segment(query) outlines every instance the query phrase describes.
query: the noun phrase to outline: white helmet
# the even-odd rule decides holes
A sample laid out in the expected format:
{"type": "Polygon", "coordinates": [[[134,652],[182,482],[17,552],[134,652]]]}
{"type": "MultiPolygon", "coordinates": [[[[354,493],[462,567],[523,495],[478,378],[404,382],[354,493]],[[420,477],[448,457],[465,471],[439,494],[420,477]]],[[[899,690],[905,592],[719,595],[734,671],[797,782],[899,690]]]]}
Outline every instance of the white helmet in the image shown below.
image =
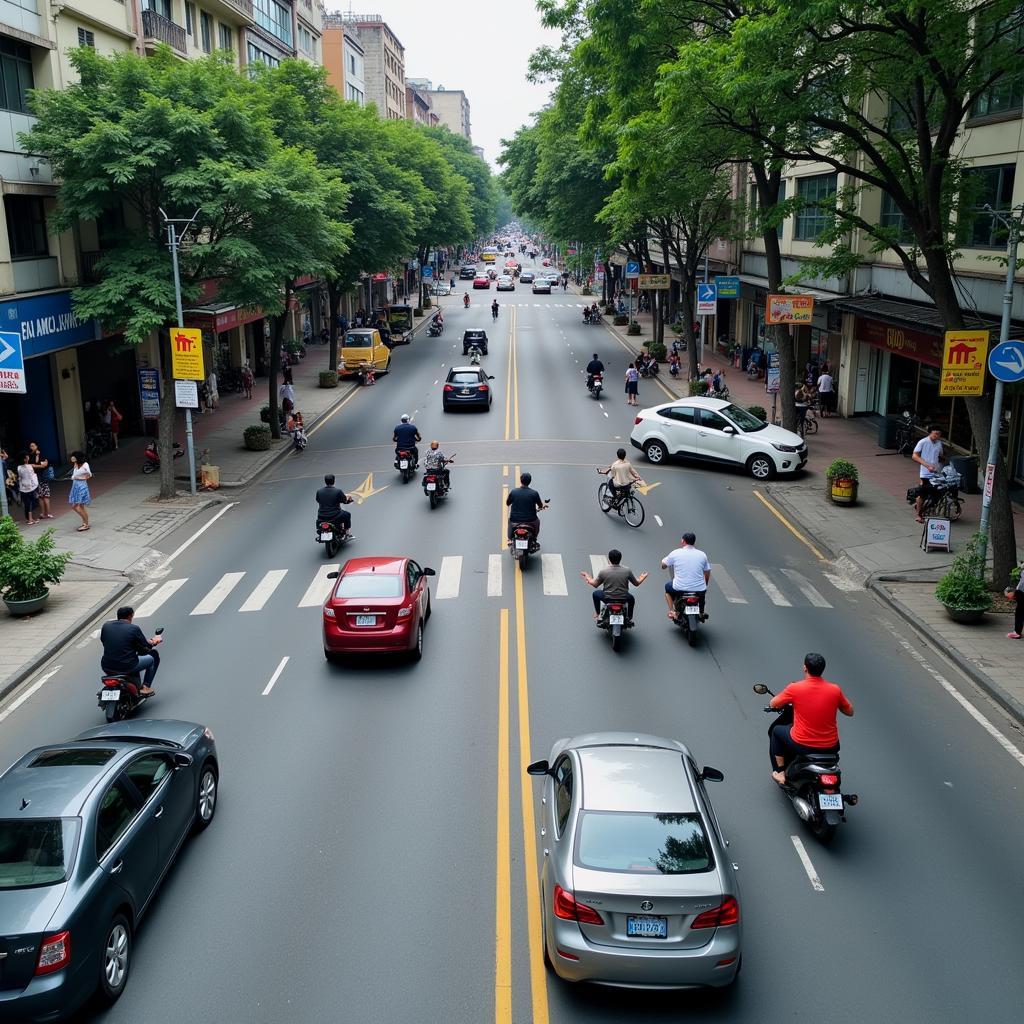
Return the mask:
{"type": "Polygon", "coordinates": [[[401,422],[408,422],[410,418],[409,414],[402,414],[401,418],[401,422]]]}

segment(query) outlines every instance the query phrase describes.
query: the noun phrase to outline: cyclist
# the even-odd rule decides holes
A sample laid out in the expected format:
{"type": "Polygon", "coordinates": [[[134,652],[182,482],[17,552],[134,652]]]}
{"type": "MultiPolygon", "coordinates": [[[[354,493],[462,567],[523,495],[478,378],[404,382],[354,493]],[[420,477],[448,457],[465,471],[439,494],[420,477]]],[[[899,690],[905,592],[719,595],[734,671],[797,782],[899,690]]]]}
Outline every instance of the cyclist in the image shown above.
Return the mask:
{"type": "Polygon", "coordinates": [[[627,458],[627,454],[625,448],[619,448],[616,452],[617,459],[606,468],[597,468],[597,472],[609,477],[609,485],[613,501],[626,497],[634,483],[644,484],[643,480],[627,458]]]}
{"type": "Polygon", "coordinates": [[[495,298],[492,302],[491,307],[492,319],[496,321],[498,317],[499,305],[495,298]]]}

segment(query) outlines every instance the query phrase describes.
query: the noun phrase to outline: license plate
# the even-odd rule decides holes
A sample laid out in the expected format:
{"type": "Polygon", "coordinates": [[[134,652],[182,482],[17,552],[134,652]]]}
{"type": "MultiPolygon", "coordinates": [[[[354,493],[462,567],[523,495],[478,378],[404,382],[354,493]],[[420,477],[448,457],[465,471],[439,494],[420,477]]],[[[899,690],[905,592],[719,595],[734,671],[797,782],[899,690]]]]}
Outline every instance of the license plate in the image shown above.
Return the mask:
{"type": "Polygon", "coordinates": [[[686,615],[698,615],[700,610],[698,605],[687,605],[684,610],[686,615]]]}
{"type": "Polygon", "coordinates": [[[523,550],[527,549],[529,545],[529,541],[524,539],[515,539],[515,546],[517,550],[523,550]]]}
{"type": "Polygon", "coordinates": [[[329,541],[333,540],[333,536],[334,536],[332,531],[322,531],[319,535],[319,540],[323,542],[329,541]]]}
{"type": "Polygon", "coordinates": [[[426,485],[426,491],[435,491],[437,486],[435,482],[428,482],[426,485]]]}
{"type": "Polygon", "coordinates": [[[376,615],[356,615],[355,620],[356,626],[374,626],[376,623],[376,615]]]}
{"type": "Polygon", "coordinates": [[[464,395],[468,395],[470,394],[470,390],[468,389],[461,389],[460,394],[464,395]]]}
{"type": "Polygon", "coordinates": [[[667,918],[651,916],[627,916],[627,936],[632,937],[655,938],[667,938],[667,918]]]}
{"type": "Polygon", "coordinates": [[[400,469],[407,469],[409,465],[408,460],[404,459],[400,461],[400,469]]]}
{"type": "Polygon", "coordinates": [[[610,625],[624,625],[624,615],[620,614],[613,614],[609,616],[609,621],[610,625]]]}
{"type": "Polygon", "coordinates": [[[827,794],[823,793],[819,795],[819,808],[822,810],[842,810],[843,803],[841,794],[827,794]]]}
{"type": "Polygon", "coordinates": [[[120,689],[104,689],[101,693],[100,699],[104,702],[115,701],[113,702],[119,701],[121,693],[120,689]]]}

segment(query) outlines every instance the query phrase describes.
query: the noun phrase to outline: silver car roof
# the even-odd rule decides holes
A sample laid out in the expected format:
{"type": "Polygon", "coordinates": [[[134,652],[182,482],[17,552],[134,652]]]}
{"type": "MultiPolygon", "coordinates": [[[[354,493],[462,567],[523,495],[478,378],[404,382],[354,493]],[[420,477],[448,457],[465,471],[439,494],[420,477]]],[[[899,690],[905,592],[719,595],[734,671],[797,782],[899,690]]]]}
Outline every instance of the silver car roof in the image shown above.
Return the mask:
{"type": "Polygon", "coordinates": [[[669,813],[694,813],[696,808],[683,763],[683,753],[677,749],[626,744],[585,747],[577,750],[582,776],[582,808],[588,810],[669,813]]]}

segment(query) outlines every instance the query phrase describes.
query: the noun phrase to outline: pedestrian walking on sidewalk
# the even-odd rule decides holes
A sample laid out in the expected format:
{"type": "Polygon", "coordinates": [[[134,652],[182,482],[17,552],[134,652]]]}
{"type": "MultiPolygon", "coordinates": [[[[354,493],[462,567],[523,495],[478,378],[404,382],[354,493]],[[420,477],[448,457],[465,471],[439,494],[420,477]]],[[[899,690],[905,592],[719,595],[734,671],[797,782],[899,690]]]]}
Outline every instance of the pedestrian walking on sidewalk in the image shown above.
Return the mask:
{"type": "Polygon", "coordinates": [[[254,379],[253,373],[247,361],[242,368],[242,383],[246,398],[251,400],[253,391],[254,379]]]}
{"type": "Polygon", "coordinates": [[[72,453],[70,459],[72,466],[72,485],[69,495],[69,503],[74,511],[82,520],[82,525],[77,528],[77,532],[84,532],[90,529],[88,507],[91,502],[91,498],[88,481],[91,477],[91,470],[83,452],[78,451],[72,453]]]}
{"type": "Polygon", "coordinates": [[[23,452],[21,458],[21,464],[17,467],[18,486],[28,525],[34,525],[39,521],[34,515],[38,500],[38,492],[39,482],[35,471],[30,461],[30,456],[28,452],[23,452]]]}
{"type": "Polygon", "coordinates": [[[113,450],[117,450],[119,446],[119,436],[120,424],[124,417],[119,411],[116,406],[113,399],[108,399],[106,405],[107,413],[109,416],[109,426],[113,450]]]}
{"type": "Polygon", "coordinates": [[[294,397],[295,399],[294,387],[290,381],[287,381],[279,387],[279,395],[282,411],[286,414],[294,408],[294,397]]]}
{"type": "Polygon", "coordinates": [[[1015,600],[1014,625],[1013,631],[1006,635],[1011,639],[1021,639],[1024,628],[1024,570],[1024,564],[1018,570],[1020,574],[1015,588],[1006,590],[1006,596],[1015,600]]]}
{"type": "Polygon", "coordinates": [[[634,362],[630,362],[625,372],[625,390],[627,406],[636,406],[637,404],[639,373],[634,362]]]}
{"type": "Polygon", "coordinates": [[[833,378],[826,367],[818,378],[817,383],[817,388],[821,403],[821,408],[823,416],[829,416],[835,411],[836,407],[835,401],[836,397],[833,378]]]}
{"type": "Polygon", "coordinates": [[[930,427],[928,433],[916,444],[912,456],[913,461],[919,464],[919,492],[915,502],[915,510],[917,522],[924,523],[924,519],[921,514],[924,501],[932,490],[931,480],[939,471],[939,466],[945,459],[944,448],[941,440],[942,430],[937,427],[930,427]]]}
{"type": "Polygon", "coordinates": [[[30,461],[38,479],[38,497],[42,513],[38,518],[54,519],[50,511],[50,500],[51,496],[50,483],[54,478],[54,470],[48,459],[43,455],[37,442],[32,441],[29,446],[30,461]]]}

